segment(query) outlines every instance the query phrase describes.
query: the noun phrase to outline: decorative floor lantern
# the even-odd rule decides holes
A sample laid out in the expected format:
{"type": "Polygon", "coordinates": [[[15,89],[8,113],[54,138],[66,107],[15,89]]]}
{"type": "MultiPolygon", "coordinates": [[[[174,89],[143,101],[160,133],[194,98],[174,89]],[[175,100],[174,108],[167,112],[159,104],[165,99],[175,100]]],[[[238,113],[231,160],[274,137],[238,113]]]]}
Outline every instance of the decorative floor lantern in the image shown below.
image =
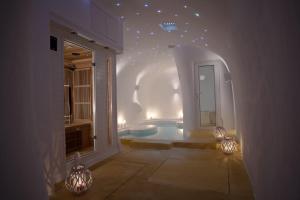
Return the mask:
{"type": "Polygon", "coordinates": [[[237,142],[233,139],[235,138],[229,137],[226,136],[222,142],[221,143],[221,148],[224,154],[228,154],[228,155],[233,153],[237,151],[237,142]]]}
{"type": "Polygon", "coordinates": [[[218,142],[219,140],[219,142],[223,140],[226,134],[226,132],[225,128],[221,127],[216,127],[215,133],[215,137],[218,142]]]}
{"type": "Polygon", "coordinates": [[[85,167],[85,165],[81,164],[79,164],[80,157],[80,153],[78,152],[77,152],[74,157],[74,160],[75,164],[72,168],[70,173],[65,180],[65,185],[67,189],[71,192],[76,194],[80,194],[84,192],[90,188],[92,184],[93,180],[92,175],[90,170],[85,167]]]}

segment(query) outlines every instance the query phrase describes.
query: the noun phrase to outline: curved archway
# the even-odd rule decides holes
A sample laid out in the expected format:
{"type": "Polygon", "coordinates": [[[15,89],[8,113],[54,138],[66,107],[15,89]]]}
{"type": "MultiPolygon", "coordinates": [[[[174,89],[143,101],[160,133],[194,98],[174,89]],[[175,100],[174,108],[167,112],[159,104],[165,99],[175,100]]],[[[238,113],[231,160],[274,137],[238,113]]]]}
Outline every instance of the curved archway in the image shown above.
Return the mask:
{"type": "Polygon", "coordinates": [[[223,126],[228,129],[235,129],[235,109],[233,85],[232,86],[230,71],[228,66],[226,62],[222,57],[215,53],[204,48],[187,45],[185,46],[179,46],[174,49],[174,56],[178,70],[180,82],[182,90],[183,102],[183,112],[184,128],[184,132],[188,135],[189,131],[198,129],[202,128],[199,122],[199,91],[196,91],[197,79],[195,75],[195,66],[200,65],[204,65],[209,63],[213,63],[215,70],[215,78],[216,117],[216,125],[223,126]]]}

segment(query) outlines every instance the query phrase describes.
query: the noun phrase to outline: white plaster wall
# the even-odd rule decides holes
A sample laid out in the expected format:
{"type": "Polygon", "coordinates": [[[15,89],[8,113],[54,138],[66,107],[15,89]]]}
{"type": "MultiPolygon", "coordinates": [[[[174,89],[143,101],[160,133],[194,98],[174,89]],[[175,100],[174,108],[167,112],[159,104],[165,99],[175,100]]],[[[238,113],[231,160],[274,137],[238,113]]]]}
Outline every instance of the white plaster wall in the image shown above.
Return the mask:
{"type": "Polygon", "coordinates": [[[138,105],[133,103],[133,96],[135,88],[136,82],[136,78],[139,73],[142,73],[137,69],[127,65],[125,66],[131,69],[125,70],[125,69],[119,72],[117,76],[117,95],[118,119],[119,123],[125,119],[126,120],[128,124],[135,124],[140,122],[139,114],[141,111],[141,107],[138,105]]]}
{"type": "MultiPolygon", "coordinates": [[[[6,95],[1,99],[2,110],[1,126],[4,132],[1,141],[1,153],[5,153],[0,158],[7,158],[6,164],[2,165],[1,171],[6,173],[2,175],[1,188],[6,191],[2,195],[9,194],[11,199],[47,199],[46,184],[50,192],[54,183],[61,180],[65,177],[66,167],[64,142],[63,109],[63,83],[62,62],[62,56],[49,51],[50,19],[67,26],[78,32],[82,32],[100,44],[105,45],[116,51],[122,51],[122,30],[122,24],[106,13],[105,18],[109,23],[97,24],[98,30],[110,26],[115,27],[105,32],[101,33],[94,30],[96,25],[88,26],[89,22],[97,18],[102,9],[91,15],[91,1],[82,0],[74,1],[41,1],[31,0],[23,3],[19,1],[11,1],[5,4],[1,13],[2,24],[9,24],[4,30],[3,59],[3,67],[1,67],[1,92],[6,95]],[[112,32],[118,32],[118,34],[109,34],[112,32]],[[6,22],[9,17],[9,23],[6,22]]],[[[97,108],[96,113],[98,130],[97,151],[92,155],[85,157],[82,161],[89,166],[119,151],[116,133],[116,77],[113,78],[113,142],[110,146],[108,142],[105,124],[107,119],[104,110],[106,105],[105,88],[106,79],[104,65],[106,57],[111,56],[115,66],[115,52],[110,50],[103,50],[95,54],[104,56],[96,58],[97,64],[97,108]]],[[[58,47],[61,53],[62,47],[62,42],[58,47]]]]}
{"type": "Polygon", "coordinates": [[[56,106],[52,109],[55,121],[56,132],[52,135],[54,146],[53,150],[56,156],[52,158],[56,165],[53,166],[52,170],[53,178],[52,182],[56,183],[64,178],[66,174],[66,169],[69,170],[72,165],[72,161],[67,162],[65,155],[65,142],[64,131],[63,108],[63,84],[64,80],[63,71],[63,44],[64,40],[70,40],[94,50],[94,61],[96,65],[94,69],[94,101],[95,111],[94,115],[95,127],[95,134],[97,138],[95,141],[95,151],[82,157],[82,160],[88,167],[118,152],[119,150],[117,135],[116,100],[116,84],[115,67],[113,67],[113,113],[112,144],[109,144],[108,132],[107,105],[106,99],[107,81],[107,70],[106,66],[108,57],[112,58],[113,66],[115,66],[115,54],[113,51],[107,50],[98,45],[92,44],[77,36],[63,30],[61,26],[53,24],[51,27],[51,35],[55,36],[58,40],[59,47],[57,52],[49,50],[51,57],[52,75],[54,78],[53,84],[54,96],[53,102],[56,106]]]}
{"type": "Polygon", "coordinates": [[[102,8],[99,2],[91,0],[63,0],[65,1],[57,0],[53,0],[49,2],[50,8],[51,18],[57,22],[70,28],[98,42],[103,46],[107,46],[114,49],[119,52],[121,52],[123,48],[123,39],[122,22],[116,17],[112,15],[106,11],[102,8]]]}
{"type": "MultiPolygon", "coordinates": [[[[95,151],[83,157],[82,160],[88,167],[118,152],[119,150],[117,135],[116,104],[116,83],[115,70],[116,62],[114,50],[105,50],[98,45],[90,44],[91,48],[95,50],[95,61],[96,65],[94,73],[95,73],[95,133],[97,137],[95,141],[95,151]],[[106,109],[106,88],[107,82],[106,61],[111,56],[113,63],[113,116],[112,139],[112,143],[109,145],[106,109]]],[[[51,1],[50,16],[49,20],[71,29],[95,41],[99,44],[105,45],[116,51],[121,51],[123,46],[122,41],[122,25],[116,18],[103,10],[96,4],[92,1],[84,0],[78,1],[51,1]]],[[[52,66],[52,70],[48,75],[53,77],[52,87],[53,93],[53,101],[50,103],[57,106],[51,108],[53,124],[53,127],[44,126],[53,131],[52,140],[49,171],[52,177],[49,180],[51,184],[63,180],[66,174],[66,169],[71,168],[72,162],[66,162],[65,153],[63,114],[63,82],[63,58],[62,54],[63,46],[63,40],[67,38],[73,41],[81,42],[80,38],[60,30],[63,27],[57,26],[50,32],[58,38],[59,44],[58,52],[50,52],[51,56],[50,58],[52,66]]],[[[49,31],[48,33],[47,42],[49,37],[49,31]]]]}
{"type": "Polygon", "coordinates": [[[299,135],[300,109],[299,105],[300,99],[299,90],[300,82],[299,57],[300,33],[299,22],[300,14],[298,1],[279,1],[255,0],[253,1],[231,1],[230,7],[232,14],[231,22],[232,40],[236,60],[229,60],[236,93],[237,119],[238,130],[241,134],[242,138],[244,160],[246,164],[257,200],[264,200],[268,199],[277,200],[287,199],[292,200],[300,199],[300,184],[299,135]]]}
{"type": "Polygon", "coordinates": [[[179,113],[182,109],[181,96],[180,86],[177,71],[175,66],[167,68],[157,69],[157,68],[147,73],[140,83],[140,88],[138,92],[139,98],[144,109],[141,114],[142,119],[145,119],[151,115],[155,118],[162,119],[175,119],[179,118],[179,113]]]}
{"type": "Polygon", "coordinates": [[[140,62],[143,64],[139,67],[133,67],[130,65],[125,63],[122,67],[118,74],[117,84],[118,86],[118,115],[121,121],[125,119],[128,125],[133,125],[141,123],[148,118],[150,112],[153,118],[162,119],[179,119],[179,112],[182,111],[181,92],[177,70],[174,62],[161,63],[156,60],[147,62],[140,62]],[[139,103],[134,103],[134,96],[135,94],[139,103]],[[139,86],[138,90],[134,90],[137,83],[139,86]],[[148,62],[148,66],[144,64],[148,62]]]}
{"type": "Polygon", "coordinates": [[[219,76],[220,84],[220,96],[221,116],[221,125],[228,130],[236,128],[235,125],[235,116],[234,101],[234,97],[232,87],[231,75],[225,75],[229,73],[224,63],[220,61],[220,67],[219,65],[220,72],[219,76]]]}
{"type": "Polygon", "coordinates": [[[52,99],[44,96],[50,88],[47,82],[52,78],[47,76],[43,78],[43,73],[47,73],[50,69],[48,64],[40,65],[47,58],[48,46],[48,41],[39,36],[47,31],[47,24],[43,21],[48,15],[42,12],[47,9],[47,1],[30,1],[9,1],[1,5],[1,11],[0,18],[2,26],[1,32],[2,40],[0,77],[1,105],[1,138],[0,143],[1,164],[0,169],[1,183],[0,181],[1,198],[6,199],[47,199],[46,185],[43,176],[43,170],[42,157],[45,149],[49,148],[49,143],[45,143],[43,147],[39,142],[41,138],[45,139],[49,131],[44,128],[49,118],[47,114],[50,109],[49,103],[52,99]],[[37,90],[41,92],[41,96],[37,96],[37,90]],[[36,85],[36,81],[40,81],[40,85],[36,85]]]}

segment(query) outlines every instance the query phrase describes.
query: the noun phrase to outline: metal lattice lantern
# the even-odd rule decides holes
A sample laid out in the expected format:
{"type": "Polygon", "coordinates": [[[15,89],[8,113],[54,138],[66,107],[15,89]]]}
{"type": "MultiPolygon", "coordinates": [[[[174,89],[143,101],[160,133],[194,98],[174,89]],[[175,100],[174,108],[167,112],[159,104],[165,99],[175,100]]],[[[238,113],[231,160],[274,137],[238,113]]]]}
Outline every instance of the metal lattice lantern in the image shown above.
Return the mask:
{"type": "Polygon", "coordinates": [[[93,180],[91,171],[84,166],[86,165],[80,164],[79,163],[80,155],[78,151],[74,156],[75,164],[72,168],[69,174],[66,178],[65,181],[65,185],[67,189],[71,192],[76,194],[80,194],[84,192],[90,188],[92,184],[93,180]]]}
{"type": "Polygon", "coordinates": [[[219,140],[219,142],[223,140],[226,134],[226,132],[225,128],[221,127],[216,127],[215,133],[215,137],[218,142],[219,140]]]}
{"type": "Polygon", "coordinates": [[[221,143],[221,148],[224,154],[232,154],[237,151],[237,143],[233,137],[225,137],[223,141],[221,143]]]}

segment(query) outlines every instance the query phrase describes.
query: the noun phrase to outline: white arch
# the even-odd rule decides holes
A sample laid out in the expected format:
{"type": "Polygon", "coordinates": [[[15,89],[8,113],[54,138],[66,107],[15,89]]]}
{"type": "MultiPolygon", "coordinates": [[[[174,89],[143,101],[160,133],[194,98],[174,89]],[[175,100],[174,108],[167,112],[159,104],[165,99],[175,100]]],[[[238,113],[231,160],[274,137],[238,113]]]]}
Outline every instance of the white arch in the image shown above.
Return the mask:
{"type": "MultiPolygon", "coordinates": [[[[185,46],[176,47],[173,51],[174,56],[178,71],[179,75],[180,83],[182,89],[183,99],[182,98],[183,104],[184,128],[186,134],[189,130],[196,129],[198,125],[196,114],[197,116],[196,109],[197,104],[195,90],[194,81],[190,81],[194,79],[194,66],[196,63],[200,63],[213,61],[217,61],[222,62],[226,69],[226,73],[230,73],[229,66],[223,58],[217,54],[205,48],[197,47],[196,46],[184,45],[185,46]]],[[[233,128],[235,128],[236,119],[235,102],[233,87],[231,84],[232,94],[232,104],[233,109],[232,112],[233,118],[233,128]]]]}

